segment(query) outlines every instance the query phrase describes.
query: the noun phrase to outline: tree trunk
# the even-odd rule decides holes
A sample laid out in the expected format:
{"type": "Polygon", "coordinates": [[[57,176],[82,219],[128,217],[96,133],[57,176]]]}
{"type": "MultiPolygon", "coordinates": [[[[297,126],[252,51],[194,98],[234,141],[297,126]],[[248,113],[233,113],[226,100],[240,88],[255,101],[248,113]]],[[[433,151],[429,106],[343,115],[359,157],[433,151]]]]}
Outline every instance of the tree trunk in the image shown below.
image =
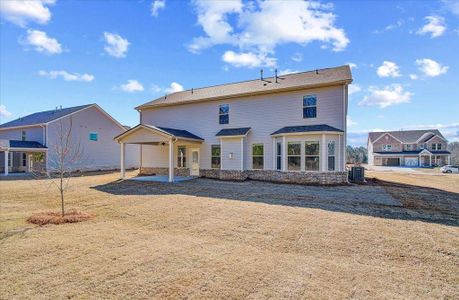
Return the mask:
{"type": "Polygon", "coordinates": [[[60,183],[60,187],[61,203],[61,207],[62,217],[63,217],[65,212],[64,209],[64,198],[63,181],[63,177],[61,174],[60,183]]]}

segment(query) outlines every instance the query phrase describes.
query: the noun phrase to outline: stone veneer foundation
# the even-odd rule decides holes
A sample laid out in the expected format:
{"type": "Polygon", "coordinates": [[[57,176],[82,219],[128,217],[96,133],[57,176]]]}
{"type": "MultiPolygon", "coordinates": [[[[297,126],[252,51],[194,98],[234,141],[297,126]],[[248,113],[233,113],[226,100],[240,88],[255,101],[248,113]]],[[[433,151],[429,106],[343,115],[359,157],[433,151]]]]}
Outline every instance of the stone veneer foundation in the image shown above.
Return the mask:
{"type": "MultiPolygon", "coordinates": [[[[255,180],[282,183],[287,183],[311,185],[336,185],[349,183],[348,182],[347,172],[286,172],[271,170],[245,170],[243,171],[237,170],[202,169],[200,171],[200,177],[232,181],[243,181],[248,179],[255,180]]],[[[140,174],[143,175],[168,175],[168,168],[160,168],[142,167],[140,174]]],[[[190,176],[190,170],[187,168],[174,168],[174,176],[190,176]]]]}

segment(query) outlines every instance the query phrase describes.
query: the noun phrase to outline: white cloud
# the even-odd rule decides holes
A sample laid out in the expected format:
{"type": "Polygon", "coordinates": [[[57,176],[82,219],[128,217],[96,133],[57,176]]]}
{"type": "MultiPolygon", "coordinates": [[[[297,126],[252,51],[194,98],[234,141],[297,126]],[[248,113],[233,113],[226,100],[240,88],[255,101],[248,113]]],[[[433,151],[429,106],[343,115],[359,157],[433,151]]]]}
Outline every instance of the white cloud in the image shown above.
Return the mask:
{"type": "Polygon", "coordinates": [[[446,73],[449,67],[447,66],[443,66],[439,63],[431,59],[426,58],[422,59],[417,59],[415,63],[419,66],[419,70],[422,72],[427,76],[431,77],[435,77],[440,75],[446,73]]]}
{"type": "Polygon", "coordinates": [[[444,18],[439,16],[428,16],[424,19],[428,22],[424,26],[417,31],[417,34],[423,35],[424,34],[430,34],[431,38],[435,38],[440,36],[443,35],[444,31],[446,30],[446,26],[444,20],[444,18]]]}
{"type": "Polygon", "coordinates": [[[46,32],[41,31],[37,30],[34,30],[28,29],[26,38],[21,40],[22,44],[33,46],[36,51],[39,52],[51,55],[56,54],[62,53],[62,47],[60,43],[54,38],[49,37],[46,32]]]}
{"type": "Polygon", "coordinates": [[[279,71],[278,75],[280,76],[289,74],[298,73],[301,71],[289,69],[282,69],[284,70],[279,70],[279,71]]]}
{"type": "Polygon", "coordinates": [[[445,8],[449,11],[457,16],[459,16],[459,1],[455,0],[442,0],[443,3],[445,8]]]}
{"type": "Polygon", "coordinates": [[[352,69],[358,69],[358,65],[356,63],[348,62],[347,65],[350,65],[348,66],[352,69]]]}
{"type": "Polygon", "coordinates": [[[114,57],[120,58],[125,57],[128,50],[128,48],[130,44],[128,40],[115,33],[104,32],[104,38],[106,43],[104,47],[105,51],[110,55],[114,57]]]}
{"type": "Polygon", "coordinates": [[[164,9],[166,4],[166,1],[164,0],[154,0],[151,5],[151,15],[157,17],[159,13],[159,10],[164,9]]]}
{"type": "Polygon", "coordinates": [[[384,29],[380,30],[375,30],[371,32],[374,34],[381,34],[385,32],[393,30],[400,27],[404,24],[404,22],[403,20],[399,20],[395,23],[387,25],[384,29]]]}
{"type": "Polygon", "coordinates": [[[0,6],[0,14],[7,20],[19,26],[24,27],[26,26],[28,22],[35,22],[39,24],[44,24],[48,23],[51,18],[51,12],[47,6],[55,4],[55,0],[44,0],[22,1],[14,1],[2,0],[0,6]]]}
{"type": "Polygon", "coordinates": [[[0,105],[0,117],[4,118],[8,118],[13,115],[12,114],[12,113],[7,110],[5,105],[0,105]]]}
{"type": "Polygon", "coordinates": [[[276,64],[276,58],[268,57],[264,54],[256,54],[251,52],[241,53],[236,53],[230,50],[228,50],[223,54],[222,59],[223,61],[236,67],[248,67],[250,68],[263,66],[274,67],[276,64]]]}
{"type": "Polygon", "coordinates": [[[415,80],[419,79],[418,78],[418,75],[416,74],[409,74],[410,79],[415,80]]]}
{"type": "Polygon", "coordinates": [[[413,93],[403,90],[403,87],[399,84],[392,84],[381,89],[374,87],[370,87],[369,90],[370,94],[365,96],[362,101],[359,102],[359,106],[378,106],[381,108],[385,108],[394,105],[405,103],[409,103],[413,94],[413,93]]]}
{"type": "Polygon", "coordinates": [[[347,117],[347,126],[351,127],[357,125],[358,123],[354,121],[348,116],[347,117]]]}
{"type": "Polygon", "coordinates": [[[169,94],[172,93],[179,92],[184,90],[184,87],[180,84],[176,82],[172,82],[169,88],[164,89],[165,92],[169,94]]]}
{"type": "Polygon", "coordinates": [[[401,75],[399,71],[399,68],[397,64],[393,62],[389,61],[384,61],[382,65],[377,69],[377,75],[380,77],[400,77],[401,75]]]}
{"type": "Polygon", "coordinates": [[[291,57],[292,60],[296,62],[301,62],[303,59],[303,57],[302,53],[296,52],[298,53],[293,54],[291,57]]]}
{"type": "Polygon", "coordinates": [[[143,85],[138,81],[136,80],[127,80],[129,81],[125,84],[123,84],[120,86],[121,90],[125,91],[126,92],[134,92],[143,91],[144,89],[143,85]]]}
{"type": "Polygon", "coordinates": [[[85,73],[84,74],[76,73],[70,73],[66,71],[62,70],[59,70],[47,71],[42,70],[38,72],[38,75],[50,78],[51,79],[55,79],[59,77],[60,77],[66,81],[76,81],[91,82],[95,78],[93,75],[85,73]]]}
{"type": "Polygon", "coordinates": [[[348,94],[351,95],[360,91],[361,91],[361,87],[359,85],[355,84],[350,84],[348,87],[348,94]]]}
{"type": "MultiPolygon", "coordinates": [[[[230,45],[238,48],[241,54],[252,53],[252,61],[257,57],[272,58],[261,62],[272,64],[276,47],[281,44],[294,43],[304,46],[313,41],[318,41],[327,45],[331,45],[332,51],[340,51],[346,48],[349,42],[343,29],[335,26],[336,15],[330,11],[330,5],[324,5],[317,2],[297,1],[261,1],[244,3],[240,0],[234,1],[215,1],[195,0],[194,4],[198,15],[198,23],[205,32],[204,36],[194,38],[188,49],[195,53],[216,45],[230,45]]],[[[247,63],[241,65],[253,67],[254,63],[247,63]]]]}

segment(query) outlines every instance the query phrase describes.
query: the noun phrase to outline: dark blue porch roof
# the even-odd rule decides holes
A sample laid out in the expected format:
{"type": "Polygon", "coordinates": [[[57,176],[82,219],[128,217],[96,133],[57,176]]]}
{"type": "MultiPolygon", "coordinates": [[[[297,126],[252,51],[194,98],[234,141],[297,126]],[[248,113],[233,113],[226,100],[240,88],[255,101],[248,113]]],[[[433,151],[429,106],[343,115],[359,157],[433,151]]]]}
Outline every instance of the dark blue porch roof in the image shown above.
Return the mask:
{"type": "Polygon", "coordinates": [[[343,130],[338,129],[334,127],[324,124],[319,124],[321,125],[315,125],[295,126],[290,126],[284,127],[276,131],[271,134],[272,135],[287,133],[292,133],[313,132],[325,131],[334,132],[343,132],[343,130]]]}
{"type": "Polygon", "coordinates": [[[189,132],[185,130],[176,129],[163,127],[156,127],[176,137],[187,138],[193,139],[204,140],[204,139],[189,132]]]}
{"type": "Polygon", "coordinates": [[[10,140],[9,142],[10,148],[47,148],[47,147],[38,142],[34,141],[24,141],[14,140],[10,140]]]}
{"type": "Polygon", "coordinates": [[[220,130],[216,135],[217,136],[237,136],[246,135],[251,128],[249,127],[245,127],[243,128],[229,128],[220,130]]]}
{"type": "Polygon", "coordinates": [[[31,114],[6,123],[0,125],[0,128],[5,128],[23,126],[39,125],[40,124],[47,123],[72,113],[88,107],[95,104],[86,104],[88,105],[77,106],[75,107],[65,108],[54,110],[44,111],[31,114]]]}

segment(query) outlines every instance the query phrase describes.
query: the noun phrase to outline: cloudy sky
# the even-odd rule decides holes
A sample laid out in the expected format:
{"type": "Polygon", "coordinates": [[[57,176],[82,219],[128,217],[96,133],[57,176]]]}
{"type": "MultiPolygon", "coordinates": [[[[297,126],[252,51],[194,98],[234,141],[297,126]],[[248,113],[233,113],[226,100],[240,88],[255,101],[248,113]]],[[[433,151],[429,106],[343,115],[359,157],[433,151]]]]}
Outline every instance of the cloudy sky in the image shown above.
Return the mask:
{"type": "Polygon", "coordinates": [[[258,78],[261,67],[268,76],[277,68],[281,73],[286,73],[349,64],[352,68],[355,83],[350,87],[349,120],[349,143],[355,145],[365,144],[368,131],[438,127],[450,141],[459,141],[459,1],[346,1],[324,2],[294,1],[195,1],[188,2],[162,0],[136,1],[66,1],[46,0],[24,1],[0,1],[1,24],[0,36],[0,123],[6,122],[33,112],[96,102],[124,124],[134,126],[138,121],[138,115],[133,107],[165,94],[185,89],[258,78]]]}

